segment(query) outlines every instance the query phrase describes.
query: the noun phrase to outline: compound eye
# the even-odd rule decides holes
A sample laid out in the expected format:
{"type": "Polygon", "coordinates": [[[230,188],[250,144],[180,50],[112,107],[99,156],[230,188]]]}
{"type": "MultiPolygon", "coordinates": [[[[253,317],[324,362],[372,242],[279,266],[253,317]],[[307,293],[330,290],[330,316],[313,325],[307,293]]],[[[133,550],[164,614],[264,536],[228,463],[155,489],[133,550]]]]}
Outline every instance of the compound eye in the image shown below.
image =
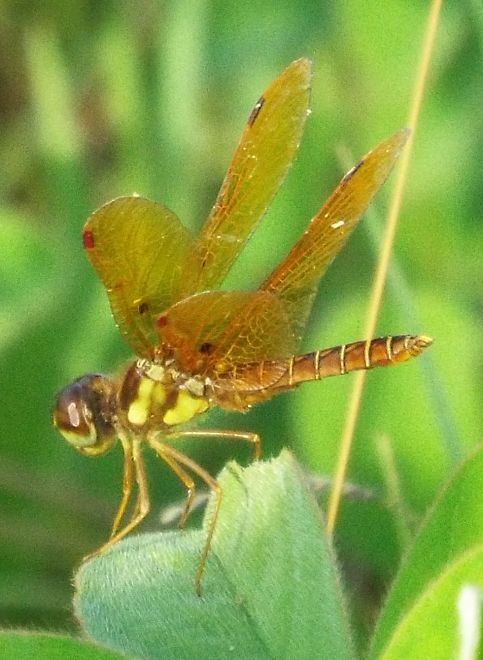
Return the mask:
{"type": "Polygon", "coordinates": [[[111,422],[112,384],[106,377],[96,374],[81,377],[68,386],[58,394],[53,415],[53,423],[69,444],[82,453],[89,455],[96,455],[104,452],[113,444],[115,437],[115,430],[111,422]]]}
{"type": "Polygon", "coordinates": [[[53,416],[53,421],[55,426],[67,441],[75,447],[86,447],[95,445],[97,438],[97,431],[93,419],[93,412],[89,408],[86,402],[82,397],[82,389],[77,381],[67,387],[58,395],[56,405],[53,416]]]}

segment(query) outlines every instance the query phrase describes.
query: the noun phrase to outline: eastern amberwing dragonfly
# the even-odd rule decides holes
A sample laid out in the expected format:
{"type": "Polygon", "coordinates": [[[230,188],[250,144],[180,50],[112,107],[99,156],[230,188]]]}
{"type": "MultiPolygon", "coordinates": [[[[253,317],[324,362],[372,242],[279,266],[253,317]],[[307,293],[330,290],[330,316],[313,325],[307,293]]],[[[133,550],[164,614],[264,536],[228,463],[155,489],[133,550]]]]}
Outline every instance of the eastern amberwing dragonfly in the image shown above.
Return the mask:
{"type": "Polygon", "coordinates": [[[73,447],[88,457],[105,453],[119,439],[125,456],[122,495],[108,541],[94,554],[100,554],[134,529],[147,516],[150,506],[141,445],[148,444],[186,486],[187,497],[179,523],[182,528],[192,507],[196,475],[215,493],[213,511],[195,579],[198,594],[222,496],[216,480],[191,459],[173,447],[174,442],[187,437],[240,439],[253,443],[256,460],[260,455],[260,439],[256,433],[220,430],[194,430],[179,427],[213,407],[241,411],[305,381],[402,362],[420,353],[432,340],[423,336],[389,336],[296,355],[297,347],[308,318],[320,278],[343,245],[388,174],[405,143],[408,131],[402,130],[380,144],[347,173],[288,254],[254,292],[217,290],[284,180],[300,141],[309,103],[311,62],[302,58],[285,68],[260,98],[251,113],[211,213],[196,240],[173,213],[163,206],[136,195],[114,199],[93,213],[82,230],[85,251],[107,291],[114,320],[137,357],[118,378],[93,373],[77,379],[58,395],[53,418],[56,427],[73,447]],[[128,516],[127,512],[134,481],[138,493],[128,516]]]}

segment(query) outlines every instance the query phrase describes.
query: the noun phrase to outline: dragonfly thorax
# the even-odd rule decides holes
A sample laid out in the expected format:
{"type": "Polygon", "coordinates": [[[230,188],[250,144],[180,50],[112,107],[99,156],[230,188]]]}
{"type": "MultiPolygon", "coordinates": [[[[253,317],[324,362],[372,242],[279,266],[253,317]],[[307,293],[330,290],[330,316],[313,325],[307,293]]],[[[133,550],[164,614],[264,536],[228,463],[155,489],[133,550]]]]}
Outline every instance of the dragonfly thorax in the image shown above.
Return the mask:
{"type": "Polygon", "coordinates": [[[119,392],[119,423],[135,433],[145,435],[154,432],[169,431],[170,427],[185,423],[209,408],[209,402],[204,379],[200,376],[186,375],[179,369],[173,359],[162,362],[152,362],[144,359],[135,361],[128,369],[122,381],[119,392]]]}

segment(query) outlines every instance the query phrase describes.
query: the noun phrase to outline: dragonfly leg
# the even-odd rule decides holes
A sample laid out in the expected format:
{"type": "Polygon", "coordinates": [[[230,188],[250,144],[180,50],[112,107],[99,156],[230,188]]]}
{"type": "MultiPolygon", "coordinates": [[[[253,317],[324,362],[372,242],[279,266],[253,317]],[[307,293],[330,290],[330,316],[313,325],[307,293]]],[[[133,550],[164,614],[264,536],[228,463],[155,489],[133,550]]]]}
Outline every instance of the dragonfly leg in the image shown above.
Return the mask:
{"type": "Polygon", "coordinates": [[[164,436],[166,440],[171,441],[184,438],[212,438],[228,440],[240,440],[254,444],[254,460],[259,460],[261,456],[261,446],[260,437],[257,433],[228,430],[198,430],[176,431],[164,436]]]}
{"type": "Polygon", "coordinates": [[[122,496],[112,526],[110,537],[111,540],[116,535],[127,507],[132,490],[132,474],[133,458],[132,453],[131,444],[127,439],[122,444],[124,455],[122,491],[122,496]]]}
{"type": "MultiPolygon", "coordinates": [[[[138,492],[137,498],[130,521],[123,527],[112,535],[107,542],[100,547],[97,551],[84,558],[84,561],[103,553],[116,543],[127,535],[145,518],[149,511],[150,507],[149,497],[143,460],[141,450],[140,441],[135,438],[132,442],[132,449],[129,438],[122,436],[121,439],[125,455],[129,455],[132,450],[132,461],[134,468],[134,474],[138,492]]],[[[132,489],[130,487],[126,497],[124,490],[121,502],[113,526],[117,523],[119,526],[118,515],[120,510],[123,515],[132,489]]]]}
{"type": "Polygon", "coordinates": [[[185,488],[186,488],[187,494],[184,506],[179,519],[178,527],[183,528],[191,510],[193,505],[193,500],[195,493],[195,485],[194,481],[188,473],[180,467],[175,460],[164,452],[162,454],[155,448],[156,451],[169,467],[176,475],[182,483],[185,488]]]}
{"type": "MultiPolygon", "coordinates": [[[[182,474],[189,478],[180,466],[181,465],[197,476],[207,485],[214,495],[210,519],[207,524],[207,536],[204,545],[202,549],[200,562],[195,575],[195,589],[198,596],[201,596],[201,579],[203,575],[215,528],[221,503],[222,495],[222,491],[220,486],[216,480],[205,470],[199,465],[186,456],[169,445],[160,442],[154,439],[150,439],[149,443],[159,456],[171,467],[174,462],[177,468],[175,472],[184,484],[184,478],[180,476],[182,474]]],[[[185,510],[182,516],[182,520],[184,521],[191,507],[191,499],[189,504],[185,505],[185,510]]]]}

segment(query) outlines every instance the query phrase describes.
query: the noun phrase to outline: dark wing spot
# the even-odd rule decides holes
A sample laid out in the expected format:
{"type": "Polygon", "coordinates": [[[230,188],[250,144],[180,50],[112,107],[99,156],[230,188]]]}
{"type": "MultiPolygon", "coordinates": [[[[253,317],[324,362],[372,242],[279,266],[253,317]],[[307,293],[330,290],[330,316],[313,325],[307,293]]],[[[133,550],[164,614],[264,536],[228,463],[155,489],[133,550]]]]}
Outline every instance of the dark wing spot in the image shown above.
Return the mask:
{"type": "Polygon", "coordinates": [[[145,301],[144,301],[140,303],[138,307],[138,312],[141,316],[142,315],[146,314],[149,310],[149,304],[145,301]]]}
{"type": "Polygon", "coordinates": [[[259,114],[265,102],[265,100],[263,96],[262,95],[254,107],[249,117],[248,122],[248,126],[252,127],[259,114]]]}
{"type": "Polygon", "coordinates": [[[342,179],[341,183],[346,184],[348,180],[349,181],[365,162],[365,159],[362,159],[346,173],[342,179]]]}
{"type": "Polygon", "coordinates": [[[214,345],[208,342],[205,342],[200,345],[199,350],[202,354],[208,355],[212,353],[214,349],[214,345]]]}

